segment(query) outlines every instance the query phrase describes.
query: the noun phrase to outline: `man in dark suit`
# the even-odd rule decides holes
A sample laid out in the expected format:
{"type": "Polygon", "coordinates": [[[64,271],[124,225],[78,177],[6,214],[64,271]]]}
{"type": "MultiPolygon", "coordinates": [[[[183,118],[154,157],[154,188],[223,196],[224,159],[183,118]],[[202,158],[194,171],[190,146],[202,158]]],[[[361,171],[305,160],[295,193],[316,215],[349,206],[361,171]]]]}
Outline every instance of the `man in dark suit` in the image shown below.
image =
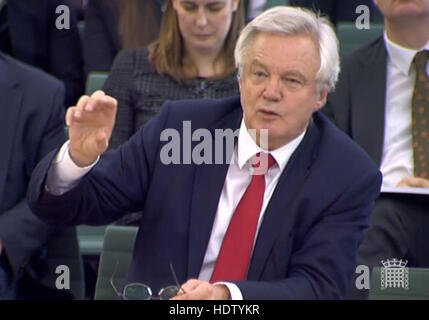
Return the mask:
{"type": "MultiPolygon", "coordinates": [[[[429,0],[400,1],[378,0],[377,4],[384,15],[386,30],[384,36],[344,57],[340,79],[335,92],[330,95],[324,111],[336,125],[362,146],[379,166],[383,174],[383,187],[385,191],[376,202],[372,215],[371,226],[365,233],[364,241],[359,250],[358,263],[372,267],[382,265],[380,261],[394,258],[407,260],[410,267],[429,267],[429,256],[427,252],[429,217],[427,210],[429,203],[428,196],[412,194],[411,189],[398,190],[397,187],[429,187],[428,177],[416,171],[418,166],[416,162],[422,155],[415,156],[414,144],[418,142],[412,134],[414,130],[412,118],[419,122],[426,119],[417,120],[416,116],[412,116],[414,93],[417,89],[416,76],[418,72],[416,62],[417,53],[429,50],[429,0]]],[[[355,290],[350,297],[364,297],[368,290],[355,290]]],[[[427,61],[423,63],[422,79],[427,78],[429,68],[427,61]]],[[[429,86],[427,81],[424,91],[415,95],[428,95],[429,86]]],[[[428,144],[422,150],[429,150],[428,144]]]]}
{"type": "Polygon", "coordinates": [[[174,283],[169,264],[174,265],[178,280],[183,284],[174,299],[337,299],[345,296],[354,270],[356,252],[381,182],[379,170],[364,152],[317,111],[324,105],[328,91],[334,86],[338,73],[338,50],[334,32],[324,19],[319,19],[312,12],[288,7],[267,10],[242,31],[236,50],[236,59],[240,76],[241,100],[237,97],[221,100],[197,100],[166,103],[160,113],[119,149],[105,153],[115,120],[116,104],[114,99],[99,91],[88,97],[82,97],[77,106],[70,109],[66,117],[70,130],[70,141],[44,159],[34,172],[29,189],[29,203],[36,214],[48,222],[62,225],[110,223],[128,212],[143,210],[141,222],[127,283],[144,283],[155,291],[174,283]],[[254,168],[254,160],[263,159],[264,168],[254,168]],[[292,29],[289,22],[293,19],[296,23],[292,29]],[[329,48],[322,55],[320,47],[329,48]]]}
{"type": "Polygon", "coordinates": [[[65,84],[65,106],[75,105],[77,100],[84,91],[84,84],[82,47],[74,11],[70,7],[70,0],[2,0],[3,4],[0,13],[0,50],[5,53],[19,60],[43,70],[58,78],[65,84]],[[70,10],[70,29],[59,29],[56,22],[62,12],[56,13],[57,7],[66,5],[70,10]]]}
{"type": "MultiPolygon", "coordinates": [[[[38,219],[30,210],[25,199],[27,187],[33,169],[41,158],[64,142],[64,89],[62,84],[52,77],[36,69],[23,64],[5,55],[0,52],[0,90],[2,97],[0,101],[0,147],[2,151],[0,159],[0,298],[14,298],[13,292],[18,282],[24,278],[37,282],[44,274],[44,267],[46,263],[44,250],[47,240],[53,229],[38,219]]],[[[29,293],[25,286],[30,283],[22,283],[17,292],[19,298],[21,292],[29,293]]]]}

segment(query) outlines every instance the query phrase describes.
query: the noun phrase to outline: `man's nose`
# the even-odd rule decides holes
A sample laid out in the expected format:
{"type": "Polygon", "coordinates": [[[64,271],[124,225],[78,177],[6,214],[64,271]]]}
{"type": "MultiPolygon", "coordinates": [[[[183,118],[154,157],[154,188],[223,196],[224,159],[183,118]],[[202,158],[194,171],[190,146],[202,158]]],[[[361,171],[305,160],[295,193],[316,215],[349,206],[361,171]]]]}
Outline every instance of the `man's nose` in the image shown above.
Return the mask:
{"type": "Polygon", "coordinates": [[[206,13],[204,8],[199,8],[197,13],[196,22],[198,26],[203,27],[203,26],[207,25],[207,18],[206,13]]]}
{"type": "Polygon", "coordinates": [[[263,97],[268,100],[277,101],[279,101],[282,97],[282,92],[280,82],[280,80],[275,78],[270,78],[267,82],[263,93],[263,97]]]}

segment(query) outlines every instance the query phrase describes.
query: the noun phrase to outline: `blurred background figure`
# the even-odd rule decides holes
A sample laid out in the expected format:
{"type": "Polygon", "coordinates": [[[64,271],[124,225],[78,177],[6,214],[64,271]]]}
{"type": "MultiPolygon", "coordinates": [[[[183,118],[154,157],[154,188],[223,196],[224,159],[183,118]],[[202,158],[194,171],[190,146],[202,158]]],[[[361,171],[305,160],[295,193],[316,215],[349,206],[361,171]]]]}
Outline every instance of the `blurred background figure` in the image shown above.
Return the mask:
{"type": "Polygon", "coordinates": [[[147,48],[131,49],[121,52],[116,59],[104,88],[107,93],[118,100],[118,110],[116,122],[109,148],[115,148],[127,140],[144,124],[157,114],[165,100],[208,98],[220,98],[232,96],[238,94],[238,87],[235,64],[233,55],[235,44],[244,23],[243,1],[235,0],[219,0],[215,1],[193,0],[186,1],[170,0],[166,4],[166,9],[162,22],[159,38],[147,48]]]}
{"type": "MultiPolygon", "coordinates": [[[[429,0],[412,0],[406,1],[384,0],[375,0],[384,16],[385,31],[382,36],[345,56],[342,62],[342,69],[336,91],[330,94],[324,112],[340,128],[365,149],[378,165],[383,175],[382,193],[376,201],[371,217],[371,224],[364,234],[364,239],[359,249],[358,264],[370,266],[382,266],[381,261],[394,258],[408,261],[407,267],[429,267],[429,256],[427,252],[429,217],[427,210],[429,203],[428,195],[416,189],[414,191],[407,188],[429,188],[429,174],[427,162],[429,155],[429,142],[427,130],[429,119],[429,0]]],[[[349,298],[365,298],[368,290],[358,290],[354,286],[349,298]]]]}
{"type": "Polygon", "coordinates": [[[93,71],[109,72],[115,57],[121,49],[145,47],[158,37],[161,17],[161,9],[163,0],[89,0],[85,9],[85,25],[83,45],[84,47],[85,69],[86,74],[93,71]]]}
{"type": "Polygon", "coordinates": [[[13,57],[43,70],[55,76],[65,84],[66,91],[65,102],[66,106],[74,105],[84,89],[83,61],[81,43],[74,10],[70,10],[70,29],[57,29],[56,20],[61,15],[56,13],[57,6],[64,5],[71,9],[70,0],[0,0],[0,50],[13,57]]]}
{"type": "Polygon", "coordinates": [[[0,172],[0,299],[71,299],[70,294],[64,290],[60,291],[55,288],[55,274],[48,272],[48,265],[49,253],[47,249],[47,244],[55,229],[40,220],[31,212],[25,199],[28,184],[32,171],[40,159],[49,152],[64,143],[64,88],[62,83],[47,74],[0,53],[0,90],[1,94],[0,107],[2,114],[0,118],[0,172]]]}
{"type": "Polygon", "coordinates": [[[290,0],[290,5],[305,7],[311,9],[316,12],[320,11],[323,14],[328,16],[333,24],[335,25],[339,22],[346,22],[344,21],[354,22],[359,15],[356,11],[356,8],[361,5],[364,5],[368,7],[370,11],[370,21],[382,21],[382,17],[378,9],[375,5],[373,0],[303,0],[290,0]]]}
{"type": "Polygon", "coordinates": [[[86,0],[70,0],[71,2],[72,7],[75,12],[76,17],[77,21],[81,21],[84,20],[84,16],[85,8],[87,4],[88,1],[86,0]]]}

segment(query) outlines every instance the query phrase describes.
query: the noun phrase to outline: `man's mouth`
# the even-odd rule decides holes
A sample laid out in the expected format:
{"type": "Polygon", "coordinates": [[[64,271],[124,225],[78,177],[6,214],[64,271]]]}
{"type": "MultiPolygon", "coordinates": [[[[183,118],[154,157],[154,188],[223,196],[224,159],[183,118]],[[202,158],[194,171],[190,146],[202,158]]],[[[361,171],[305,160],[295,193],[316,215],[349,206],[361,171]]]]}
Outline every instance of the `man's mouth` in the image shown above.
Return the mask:
{"type": "Polygon", "coordinates": [[[278,117],[279,115],[278,113],[274,111],[267,108],[263,108],[259,109],[259,112],[263,115],[269,117],[278,117]]]}

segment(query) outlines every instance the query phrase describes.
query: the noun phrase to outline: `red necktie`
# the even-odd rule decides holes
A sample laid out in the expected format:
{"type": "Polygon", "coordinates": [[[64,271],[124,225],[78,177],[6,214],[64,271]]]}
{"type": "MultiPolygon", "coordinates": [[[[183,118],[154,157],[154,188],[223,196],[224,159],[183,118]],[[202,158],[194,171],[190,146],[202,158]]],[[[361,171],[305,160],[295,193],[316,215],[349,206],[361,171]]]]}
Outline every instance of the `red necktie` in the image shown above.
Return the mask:
{"type": "Polygon", "coordinates": [[[265,188],[265,174],[270,167],[274,165],[275,161],[272,155],[263,155],[257,154],[256,157],[259,161],[259,165],[255,165],[255,156],[252,160],[254,172],[250,183],[239,203],[234,213],[224,237],[218,258],[210,282],[241,280],[245,280],[249,264],[259,217],[262,207],[265,188]]]}

